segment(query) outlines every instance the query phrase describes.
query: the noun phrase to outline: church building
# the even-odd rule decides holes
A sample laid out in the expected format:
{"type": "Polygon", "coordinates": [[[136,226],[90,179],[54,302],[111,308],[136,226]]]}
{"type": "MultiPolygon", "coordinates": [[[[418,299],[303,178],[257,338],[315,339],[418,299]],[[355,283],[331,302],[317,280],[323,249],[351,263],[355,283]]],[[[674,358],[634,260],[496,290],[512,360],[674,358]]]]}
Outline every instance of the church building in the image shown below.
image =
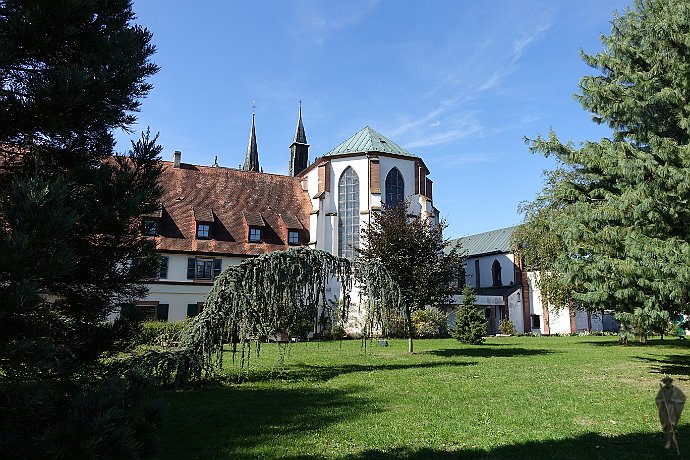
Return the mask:
{"type": "Polygon", "coordinates": [[[409,212],[438,222],[438,211],[432,204],[432,185],[428,169],[421,158],[409,152],[370,127],[365,127],[333,149],[309,163],[309,146],[300,110],[290,153],[288,176],[264,173],[260,166],[253,114],[248,144],[242,169],[188,164],[182,161],[182,153],[176,150],[172,162],[164,161],[161,181],[164,191],[158,211],[142,217],[143,234],[154,240],[161,259],[161,267],[155,278],[148,283],[149,295],[137,303],[149,320],[178,321],[199,314],[215,278],[227,267],[239,263],[246,258],[299,246],[323,250],[342,257],[353,258],[359,243],[360,230],[370,221],[372,212],[379,211],[384,203],[391,204],[407,199],[410,204],[409,212]]]}

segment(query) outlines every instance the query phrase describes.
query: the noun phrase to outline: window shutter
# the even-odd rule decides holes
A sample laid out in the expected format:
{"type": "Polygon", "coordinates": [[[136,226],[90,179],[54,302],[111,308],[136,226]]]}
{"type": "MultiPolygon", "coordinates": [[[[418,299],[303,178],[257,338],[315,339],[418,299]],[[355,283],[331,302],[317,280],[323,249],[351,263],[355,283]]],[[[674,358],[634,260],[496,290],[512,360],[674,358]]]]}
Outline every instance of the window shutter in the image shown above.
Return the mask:
{"type": "Polygon", "coordinates": [[[213,264],[213,277],[214,279],[221,274],[221,266],[222,260],[220,259],[214,259],[213,264]]]}
{"type": "Polygon", "coordinates": [[[195,279],[195,265],[196,259],[192,257],[191,257],[189,258],[188,258],[187,279],[191,279],[191,280],[195,279]]]}
{"type": "Polygon", "coordinates": [[[169,304],[158,304],[156,308],[156,320],[160,321],[164,321],[167,322],[168,320],[169,304]]]}
{"type": "Polygon", "coordinates": [[[161,256],[160,258],[159,277],[161,279],[167,279],[168,275],[168,267],[169,257],[165,256],[161,256]]]}

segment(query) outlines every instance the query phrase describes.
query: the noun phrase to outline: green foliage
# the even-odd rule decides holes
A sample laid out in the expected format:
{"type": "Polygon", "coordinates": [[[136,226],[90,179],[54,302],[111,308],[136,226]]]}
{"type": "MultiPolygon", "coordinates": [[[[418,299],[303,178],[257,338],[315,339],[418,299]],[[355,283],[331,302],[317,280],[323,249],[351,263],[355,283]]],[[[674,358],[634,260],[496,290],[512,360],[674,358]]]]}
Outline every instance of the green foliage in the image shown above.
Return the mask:
{"type": "Polygon", "coordinates": [[[616,320],[620,322],[619,336],[622,343],[626,343],[631,340],[636,339],[643,344],[647,343],[648,336],[655,333],[663,336],[667,329],[670,321],[668,311],[650,308],[641,308],[637,307],[633,312],[619,312],[615,314],[616,320]]]}
{"type": "Polygon", "coordinates": [[[412,315],[412,322],[417,338],[440,338],[448,336],[448,320],[445,313],[434,307],[426,307],[425,309],[415,311],[412,315]]]}
{"type": "Polygon", "coordinates": [[[190,321],[181,333],[179,349],[170,351],[151,350],[138,360],[138,365],[144,372],[155,376],[159,383],[180,387],[207,377],[212,377],[223,362],[223,343],[234,342],[233,351],[239,345],[240,367],[246,370],[252,353],[252,342],[256,344],[257,353],[261,341],[282,333],[294,338],[307,324],[314,324],[325,316],[332,318],[332,328],[343,326],[348,318],[350,293],[356,278],[361,291],[368,294],[366,300],[371,318],[382,318],[382,312],[395,310],[400,301],[397,286],[382,266],[360,262],[353,266],[349,260],[336,257],[324,251],[298,248],[246,259],[239,264],[228,268],[217,278],[208,296],[204,310],[190,321]],[[342,291],[343,304],[335,303],[326,297],[326,289],[329,283],[337,283],[342,291]]]}
{"type": "Polygon", "coordinates": [[[141,329],[137,338],[137,343],[141,345],[158,346],[172,346],[179,342],[182,331],[186,327],[188,320],[173,323],[160,321],[146,321],[141,324],[141,329]]]}
{"type": "Polygon", "coordinates": [[[593,55],[583,54],[582,59],[599,73],[582,78],[578,98],[584,109],[592,112],[595,123],[606,124],[612,131],[610,138],[587,142],[576,148],[572,143],[562,143],[553,132],[529,142],[531,150],[558,159],[563,175],[547,185],[536,208],[544,210],[534,229],[554,241],[554,253],[544,268],[563,278],[561,285],[571,289],[573,298],[584,308],[633,312],[637,309],[665,309],[672,313],[688,311],[690,274],[690,172],[690,84],[686,74],[690,61],[690,2],[678,0],[637,0],[634,6],[614,18],[610,35],[602,37],[604,50],[593,55]]]}
{"type": "Polygon", "coordinates": [[[487,334],[487,324],[483,312],[475,306],[476,295],[471,287],[466,285],[462,292],[463,298],[463,302],[456,310],[456,315],[453,335],[459,342],[470,344],[480,344],[484,342],[484,338],[487,334]]]}
{"type": "MultiPolygon", "coordinates": [[[[408,215],[409,202],[404,201],[391,208],[386,207],[379,213],[374,213],[370,224],[362,230],[361,247],[358,251],[361,259],[368,262],[379,261],[384,265],[392,278],[399,287],[402,299],[402,315],[407,323],[407,334],[409,341],[409,352],[413,352],[414,325],[411,320],[413,312],[422,310],[427,306],[436,306],[447,301],[454,289],[454,285],[462,259],[459,248],[450,245],[449,240],[444,239],[442,234],[445,224],[434,225],[423,217],[408,215]]],[[[394,317],[392,312],[388,317],[394,317]]]]}
{"type": "Polygon", "coordinates": [[[508,335],[514,335],[515,333],[515,327],[513,323],[513,322],[506,318],[503,318],[499,323],[499,331],[501,334],[508,335]]]}
{"type": "Polygon", "coordinates": [[[119,379],[120,370],[109,367],[105,361],[133,345],[134,324],[124,319],[110,324],[106,319],[119,305],[141,297],[146,293],[142,281],[158,266],[152,242],[140,238],[139,215],[155,210],[162,191],[156,183],[160,174],[159,147],[149,133],[143,134],[127,156],[113,156],[113,128],[127,129],[134,120],[133,112],[151,87],[145,80],[158,70],[149,60],[153,52],[150,33],[135,24],[129,0],[99,2],[38,0],[31,2],[11,0],[0,2],[0,196],[0,403],[0,453],[13,458],[85,458],[105,451],[112,458],[136,458],[140,446],[133,439],[125,439],[134,428],[136,398],[125,381],[119,383],[121,390],[106,394],[98,387],[119,379]],[[75,435],[84,432],[82,451],[73,446],[75,435]],[[91,427],[103,428],[100,440],[91,427]]]}

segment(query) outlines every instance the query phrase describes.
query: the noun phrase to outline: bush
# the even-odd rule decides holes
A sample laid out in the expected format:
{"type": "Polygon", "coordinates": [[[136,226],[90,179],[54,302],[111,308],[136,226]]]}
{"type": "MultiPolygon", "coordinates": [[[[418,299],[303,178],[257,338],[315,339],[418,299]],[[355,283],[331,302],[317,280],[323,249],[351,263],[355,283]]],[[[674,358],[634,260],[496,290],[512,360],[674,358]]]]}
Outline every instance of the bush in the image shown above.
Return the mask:
{"type": "Polygon", "coordinates": [[[484,342],[484,337],[487,333],[487,325],[483,312],[474,306],[475,296],[473,289],[466,285],[463,291],[464,300],[462,305],[456,310],[455,329],[453,335],[460,342],[472,344],[480,344],[484,342]]]}
{"type": "Polygon", "coordinates": [[[142,323],[137,342],[139,345],[160,346],[172,346],[179,342],[181,332],[187,324],[188,320],[173,323],[160,321],[147,321],[142,323]]]}
{"type": "Polygon", "coordinates": [[[513,323],[509,319],[505,318],[500,321],[499,326],[499,331],[501,334],[508,335],[514,335],[515,333],[515,327],[513,323]]]}
{"type": "Polygon", "coordinates": [[[326,329],[322,330],[321,334],[321,338],[325,340],[341,340],[347,336],[346,331],[342,326],[338,325],[333,325],[330,329],[326,329]]]}
{"type": "Polygon", "coordinates": [[[670,320],[668,311],[660,310],[647,307],[643,308],[636,308],[632,313],[626,312],[620,312],[615,314],[615,319],[620,322],[619,339],[621,343],[625,344],[632,340],[637,339],[640,343],[645,344],[649,335],[655,332],[661,334],[663,334],[670,320]]]}
{"type": "Polygon", "coordinates": [[[448,337],[448,332],[447,317],[443,312],[436,308],[432,307],[427,307],[423,310],[419,310],[412,313],[412,321],[416,336],[419,338],[431,338],[448,337]]]}

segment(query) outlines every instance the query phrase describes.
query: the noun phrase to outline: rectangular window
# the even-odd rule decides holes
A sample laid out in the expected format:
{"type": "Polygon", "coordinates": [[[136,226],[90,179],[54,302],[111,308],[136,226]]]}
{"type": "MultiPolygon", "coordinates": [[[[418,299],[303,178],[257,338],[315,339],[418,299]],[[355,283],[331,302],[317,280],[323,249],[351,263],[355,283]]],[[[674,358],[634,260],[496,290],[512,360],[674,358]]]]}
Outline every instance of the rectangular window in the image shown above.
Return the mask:
{"type": "Polygon", "coordinates": [[[196,234],[196,238],[201,239],[206,239],[210,238],[210,224],[206,223],[197,223],[196,234]]]}
{"type": "Polygon", "coordinates": [[[540,329],[540,315],[530,315],[531,319],[532,326],[532,329],[540,329]]]}
{"type": "Polygon", "coordinates": [[[249,242],[261,242],[261,228],[259,227],[250,227],[249,230],[249,242]]]}
{"type": "Polygon", "coordinates": [[[158,304],[156,307],[156,318],[154,318],[158,321],[162,321],[166,322],[168,321],[169,305],[167,304],[158,304]]]}
{"type": "Polygon", "coordinates": [[[218,258],[197,258],[191,257],[188,258],[187,279],[192,280],[210,281],[219,276],[222,270],[222,259],[218,258]]]}
{"type": "Polygon", "coordinates": [[[481,287],[480,281],[480,265],[479,260],[475,260],[475,288],[477,288],[477,289],[481,287]]]}
{"type": "Polygon", "coordinates": [[[196,258],[195,280],[209,280],[213,279],[213,259],[206,259],[196,258]]]}
{"type": "Polygon", "coordinates": [[[187,317],[193,317],[198,315],[200,311],[199,307],[200,306],[196,303],[192,304],[188,304],[187,309],[187,317]]]}
{"type": "Polygon", "coordinates": [[[299,232],[294,230],[289,230],[288,233],[288,244],[295,244],[295,245],[300,243],[299,238],[299,232]]]}
{"type": "Polygon", "coordinates": [[[155,218],[148,218],[144,217],[142,221],[142,235],[147,236],[158,236],[158,224],[159,220],[155,218]]]}
{"type": "Polygon", "coordinates": [[[160,262],[157,277],[160,279],[167,279],[168,275],[168,269],[169,257],[165,256],[160,256],[160,262]]]}

